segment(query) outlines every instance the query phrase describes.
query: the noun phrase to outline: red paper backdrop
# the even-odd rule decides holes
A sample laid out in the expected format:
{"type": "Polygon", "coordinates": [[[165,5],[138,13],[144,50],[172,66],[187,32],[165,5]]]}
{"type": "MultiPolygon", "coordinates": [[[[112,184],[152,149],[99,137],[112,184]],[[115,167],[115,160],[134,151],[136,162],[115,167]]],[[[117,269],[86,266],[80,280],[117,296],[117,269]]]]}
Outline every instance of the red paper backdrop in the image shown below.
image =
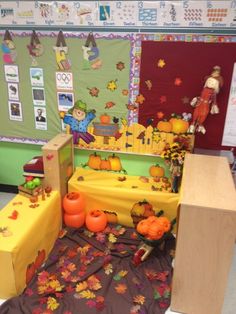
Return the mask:
{"type": "Polygon", "coordinates": [[[165,114],[164,118],[169,118],[172,113],[182,114],[184,112],[188,112],[193,113],[193,108],[189,104],[184,104],[182,98],[187,97],[191,101],[193,97],[199,96],[204,84],[204,78],[210,74],[214,66],[217,65],[221,66],[224,84],[217,97],[217,102],[220,109],[220,114],[214,115],[209,114],[204,124],[207,131],[205,135],[196,133],[195,147],[210,149],[228,149],[230,148],[221,146],[223,132],[231,81],[234,62],[236,62],[236,43],[216,43],[186,42],[168,42],[142,41],[142,50],[140,76],[140,92],[145,98],[144,103],[139,106],[139,123],[146,126],[149,118],[154,118],[154,126],[158,123],[157,112],[161,111],[165,114]],[[165,63],[165,67],[158,67],[157,64],[159,59],[163,59],[165,63]],[[182,82],[180,85],[175,85],[175,78],[180,78],[182,82]],[[152,88],[149,90],[145,81],[152,81],[152,88]]]}

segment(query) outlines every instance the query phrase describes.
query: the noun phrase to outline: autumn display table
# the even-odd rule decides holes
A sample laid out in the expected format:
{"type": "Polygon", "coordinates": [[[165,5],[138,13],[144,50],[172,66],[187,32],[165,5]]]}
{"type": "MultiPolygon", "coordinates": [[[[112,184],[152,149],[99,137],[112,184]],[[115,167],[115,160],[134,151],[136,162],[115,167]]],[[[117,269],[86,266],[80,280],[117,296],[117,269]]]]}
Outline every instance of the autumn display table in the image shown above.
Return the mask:
{"type": "Polygon", "coordinates": [[[61,226],[61,203],[59,193],[53,191],[50,195],[45,197],[45,200],[41,200],[41,195],[37,203],[32,204],[28,198],[18,194],[15,198],[0,211],[0,298],[4,299],[17,295],[22,292],[26,284],[45,260],[48,254],[52,248],[57,237],[61,226]]]}
{"type": "Polygon", "coordinates": [[[137,176],[123,175],[123,174],[105,171],[96,171],[91,169],[77,168],[68,183],[68,188],[69,192],[77,191],[81,193],[85,196],[86,204],[86,210],[95,209],[104,210],[108,215],[109,221],[119,223],[126,226],[132,226],[137,216],[142,215],[143,211],[148,209],[148,204],[151,204],[155,213],[161,209],[164,210],[166,216],[171,219],[176,217],[179,195],[165,191],[161,192],[155,189],[163,183],[155,183],[151,177],[148,182],[144,182],[137,176]]]}

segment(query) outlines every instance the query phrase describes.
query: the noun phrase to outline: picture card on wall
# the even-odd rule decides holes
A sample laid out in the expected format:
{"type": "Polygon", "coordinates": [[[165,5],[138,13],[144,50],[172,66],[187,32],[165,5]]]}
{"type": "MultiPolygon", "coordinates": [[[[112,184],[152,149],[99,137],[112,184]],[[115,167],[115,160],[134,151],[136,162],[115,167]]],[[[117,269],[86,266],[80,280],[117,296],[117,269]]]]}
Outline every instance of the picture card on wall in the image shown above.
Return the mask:
{"type": "Polygon", "coordinates": [[[9,100],[17,100],[18,102],[19,98],[19,85],[16,83],[8,83],[8,94],[9,100]]]}
{"type": "Polygon", "coordinates": [[[69,92],[59,92],[57,93],[58,107],[59,111],[67,111],[71,108],[73,107],[74,103],[74,94],[69,92]]]}
{"type": "Polygon", "coordinates": [[[34,86],[42,87],[44,86],[43,69],[41,68],[30,68],[30,75],[31,85],[34,86]]]}
{"type": "Polygon", "coordinates": [[[23,121],[22,110],[22,106],[20,102],[10,101],[8,102],[9,116],[10,120],[19,121],[23,121]]]}
{"type": "Polygon", "coordinates": [[[19,82],[19,73],[18,66],[16,65],[4,65],[5,79],[8,82],[19,82]]]}
{"type": "Polygon", "coordinates": [[[41,130],[47,130],[47,120],[46,109],[43,107],[34,107],[35,123],[35,128],[41,130]]]}
{"type": "Polygon", "coordinates": [[[45,95],[44,88],[34,87],[32,88],[32,92],[33,104],[36,105],[45,106],[46,104],[45,99],[45,95]]]}
{"type": "Polygon", "coordinates": [[[56,72],[56,88],[60,90],[73,90],[73,74],[70,72],[56,72]]]}

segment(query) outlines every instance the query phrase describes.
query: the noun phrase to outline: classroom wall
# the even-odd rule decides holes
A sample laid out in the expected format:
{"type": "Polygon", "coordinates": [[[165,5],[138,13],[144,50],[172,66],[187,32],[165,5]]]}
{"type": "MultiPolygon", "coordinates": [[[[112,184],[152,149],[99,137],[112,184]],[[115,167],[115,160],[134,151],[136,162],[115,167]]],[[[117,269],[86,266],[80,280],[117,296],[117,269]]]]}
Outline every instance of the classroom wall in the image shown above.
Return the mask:
{"type": "MultiPolygon", "coordinates": [[[[23,182],[24,182],[23,171],[23,165],[35,156],[41,155],[41,146],[39,145],[21,144],[4,142],[0,142],[0,184],[13,185],[17,186],[23,182]]],[[[129,154],[117,154],[121,159],[122,164],[123,168],[127,171],[129,175],[150,176],[148,171],[150,166],[157,163],[161,164],[164,166],[163,162],[160,158],[152,156],[148,156],[129,154]]],[[[75,166],[79,167],[82,163],[86,163],[88,161],[88,157],[91,151],[75,149],[75,166]]],[[[106,152],[97,152],[104,158],[112,153],[106,152]]]]}

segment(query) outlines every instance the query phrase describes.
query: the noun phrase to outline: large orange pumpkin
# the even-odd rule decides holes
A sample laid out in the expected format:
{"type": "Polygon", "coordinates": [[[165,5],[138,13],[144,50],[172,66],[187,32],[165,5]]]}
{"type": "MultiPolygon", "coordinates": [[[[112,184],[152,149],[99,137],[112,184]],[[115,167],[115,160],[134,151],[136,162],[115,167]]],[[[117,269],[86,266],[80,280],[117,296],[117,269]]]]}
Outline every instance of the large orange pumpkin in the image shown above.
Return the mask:
{"type": "Polygon", "coordinates": [[[107,224],[107,217],[105,213],[103,211],[99,210],[92,210],[88,212],[86,216],[86,226],[89,231],[94,232],[99,232],[104,230],[107,224]]]}
{"type": "Polygon", "coordinates": [[[101,156],[96,154],[96,152],[93,154],[92,154],[89,156],[88,165],[91,169],[98,170],[100,169],[101,160],[101,156]]]}
{"type": "Polygon", "coordinates": [[[172,118],[168,121],[172,124],[172,132],[177,134],[181,134],[186,133],[189,127],[189,122],[180,118],[172,118]]]}
{"type": "Polygon", "coordinates": [[[138,224],[136,228],[138,233],[143,234],[141,235],[146,235],[148,234],[149,224],[147,220],[148,219],[143,219],[145,220],[141,220],[138,224]]]}
{"type": "Polygon", "coordinates": [[[157,125],[157,126],[158,131],[160,131],[168,133],[172,131],[172,124],[168,121],[159,121],[157,125]]]}
{"type": "Polygon", "coordinates": [[[84,224],[86,215],[84,211],[81,212],[77,214],[72,215],[65,213],[64,216],[64,221],[66,225],[67,226],[76,228],[80,228],[84,224]]]}
{"type": "Polygon", "coordinates": [[[85,201],[83,196],[78,192],[70,192],[65,195],[63,199],[63,208],[66,213],[71,215],[72,214],[76,214],[82,211],[84,211],[85,207],[85,201]]]}
{"type": "Polygon", "coordinates": [[[155,164],[157,165],[153,165],[149,168],[149,172],[150,176],[155,177],[163,177],[165,175],[165,171],[163,167],[159,166],[159,164],[155,164]]]}
{"type": "Polygon", "coordinates": [[[120,159],[117,155],[116,157],[114,153],[113,155],[108,157],[108,159],[110,162],[111,166],[111,170],[114,171],[121,171],[122,169],[122,167],[120,159]]]}

